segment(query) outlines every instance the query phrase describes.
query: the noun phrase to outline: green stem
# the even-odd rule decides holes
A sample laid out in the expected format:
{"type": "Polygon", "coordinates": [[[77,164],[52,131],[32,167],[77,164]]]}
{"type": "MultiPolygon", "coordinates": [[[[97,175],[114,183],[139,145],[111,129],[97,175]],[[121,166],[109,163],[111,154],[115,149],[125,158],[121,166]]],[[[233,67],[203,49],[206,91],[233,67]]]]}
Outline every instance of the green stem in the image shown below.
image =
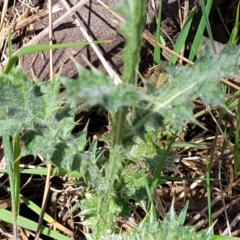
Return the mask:
{"type": "Polygon", "coordinates": [[[4,154],[6,162],[7,170],[9,177],[10,187],[12,202],[13,225],[13,229],[14,239],[18,239],[17,236],[17,220],[19,212],[19,178],[20,180],[19,173],[19,161],[18,161],[20,153],[19,141],[18,137],[14,138],[13,140],[13,144],[11,143],[10,136],[7,134],[3,134],[3,138],[2,136],[4,147],[4,154]]]}
{"type": "MultiPolygon", "coordinates": [[[[119,108],[114,116],[113,127],[113,142],[111,147],[109,160],[105,166],[104,186],[105,186],[101,193],[99,200],[99,208],[97,225],[101,225],[101,227],[96,227],[96,239],[100,239],[109,227],[114,221],[115,215],[115,209],[111,210],[111,205],[114,200],[114,192],[116,188],[115,182],[120,179],[122,167],[124,159],[124,154],[122,141],[123,141],[126,118],[128,110],[126,107],[119,108]]],[[[140,0],[131,0],[131,4],[128,0],[124,0],[122,5],[122,9],[125,8],[123,13],[125,16],[126,23],[122,27],[121,33],[122,33],[126,40],[126,45],[123,52],[124,70],[122,78],[124,83],[130,83],[134,84],[135,80],[135,70],[138,66],[139,58],[139,50],[141,46],[141,34],[145,18],[146,0],[138,1],[140,0]]]]}

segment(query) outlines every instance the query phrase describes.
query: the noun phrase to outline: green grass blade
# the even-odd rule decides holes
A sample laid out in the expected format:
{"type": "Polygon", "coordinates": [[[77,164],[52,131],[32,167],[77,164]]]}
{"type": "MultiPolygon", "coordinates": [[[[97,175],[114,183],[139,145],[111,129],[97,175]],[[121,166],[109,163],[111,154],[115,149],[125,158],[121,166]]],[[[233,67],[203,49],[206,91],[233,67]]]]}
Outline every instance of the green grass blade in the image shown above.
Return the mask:
{"type": "MultiPolygon", "coordinates": [[[[9,73],[12,68],[15,64],[19,57],[24,55],[34,53],[48,50],[53,49],[60,49],[67,48],[85,46],[90,44],[87,42],[74,42],[72,43],[65,43],[49,45],[41,45],[27,46],[23,47],[20,49],[9,58],[9,60],[5,69],[4,70],[4,74],[9,73]]],[[[105,43],[108,41],[95,41],[93,42],[97,44],[105,43]]]]}
{"type": "MultiPolygon", "coordinates": [[[[193,8],[189,14],[180,33],[174,46],[174,52],[178,53],[179,54],[186,41],[186,39],[188,35],[192,22],[195,11],[196,13],[196,8],[193,8]]],[[[178,59],[177,57],[172,55],[170,59],[170,63],[174,65],[175,65],[178,59]]]]}
{"type": "Polygon", "coordinates": [[[210,167],[208,159],[206,157],[206,175],[207,191],[207,195],[208,209],[209,223],[209,227],[211,227],[213,223],[212,218],[211,203],[211,189],[210,174],[210,167]]]}
{"type": "Polygon", "coordinates": [[[9,31],[8,36],[8,53],[10,59],[12,55],[12,41],[11,34],[9,31]]]}
{"type": "Polygon", "coordinates": [[[228,44],[233,44],[237,42],[238,35],[239,25],[239,9],[240,3],[238,3],[237,11],[236,15],[235,24],[231,34],[230,38],[228,42],[228,44]]]}
{"type": "MultiPolygon", "coordinates": [[[[72,231],[71,231],[64,226],[59,223],[50,216],[49,214],[45,213],[44,214],[43,219],[50,224],[56,228],[63,231],[64,232],[70,235],[72,235],[72,231]]],[[[40,216],[42,209],[40,207],[30,200],[21,195],[20,197],[24,202],[26,206],[40,216]]],[[[78,204],[77,206],[79,207],[78,204]]]]}
{"type": "Polygon", "coordinates": [[[239,240],[239,238],[232,237],[226,236],[214,235],[213,237],[212,235],[212,240],[239,240]]]}
{"type": "Polygon", "coordinates": [[[186,148],[193,148],[202,149],[206,149],[207,147],[207,145],[203,143],[186,142],[175,142],[177,143],[173,143],[173,147],[186,148]]]}
{"type": "MultiPolygon", "coordinates": [[[[208,17],[208,12],[205,6],[204,1],[205,0],[200,0],[200,4],[203,14],[204,17],[207,30],[209,39],[210,39],[213,51],[216,53],[216,48],[215,46],[213,37],[210,24],[208,17]]],[[[208,3],[209,1],[211,5],[212,0],[208,0],[208,3]]]]}
{"type": "MultiPolygon", "coordinates": [[[[82,178],[83,176],[82,174],[76,171],[69,172],[65,171],[67,170],[55,168],[52,171],[51,176],[65,176],[73,178],[82,178]]],[[[47,174],[47,168],[35,168],[33,169],[20,169],[20,174],[40,175],[46,176],[47,174]]],[[[8,173],[8,171],[6,170],[0,170],[0,173],[8,173]]]]}
{"type": "MultiPolygon", "coordinates": [[[[195,36],[194,40],[192,44],[189,56],[188,60],[193,61],[196,55],[198,49],[200,45],[203,35],[206,25],[205,16],[202,16],[199,24],[198,29],[195,36]]],[[[210,12],[212,5],[212,0],[208,1],[205,7],[206,15],[208,16],[210,12]]]]}
{"type": "Polygon", "coordinates": [[[149,202],[148,203],[148,209],[152,209],[155,216],[156,211],[155,213],[154,204],[153,196],[151,190],[149,186],[149,182],[146,177],[145,173],[143,173],[143,177],[144,181],[147,194],[149,202]]]}
{"type": "MultiPolygon", "coordinates": [[[[158,12],[157,27],[155,36],[155,40],[158,42],[160,42],[160,37],[161,21],[162,5],[162,1],[160,1],[159,9],[158,12]]],[[[153,65],[157,65],[159,61],[161,52],[161,50],[158,46],[154,46],[154,54],[153,65]]]]}
{"type": "Polygon", "coordinates": [[[169,154],[173,143],[175,139],[174,136],[171,141],[168,144],[167,148],[162,155],[161,160],[160,158],[159,163],[154,173],[151,184],[150,189],[151,187],[151,190],[152,194],[159,181],[160,173],[163,171],[166,159],[169,154]]]}
{"type": "Polygon", "coordinates": [[[15,207],[14,206],[17,215],[19,214],[20,198],[20,173],[19,169],[20,151],[20,146],[19,137],[14,137],[13,140],[13,150],[14,160],[13,167],[14,173],[13,171],[14,179],[14,187],[15,199],[14,203],[15,207]]]}
{"type": "Polygon", "coordinates": [[[189,205],[189,201],[187,201],[185,205],[179,214],[177,218],[179,222],[180,225],[184,225],[186,219],[188,207],[189,205]]]}
{"type": "MultiPolygon", "coordinates": [[[[66,176],[72,178],[83,178],[83,175],[75,171],[71,172],[68,172],[62,169],[54,169],[51,174],[51,176],[66,176]]],[[[26,169],[20,170],[20,174],[40,175],[46,176],[47,172],[47,169],[45,168],[41,168],[43,169],[26,169]]],[[[165,177],[159,176],[159,180],[160,178],[163,182],[164,180],[173,181],[180,181],[185,180],[190,181],[203,180],[207,180],[204,178],[191,178],[183,177],[185,178],[177,177],[173,177],[163,176],[165,177]]],[[[7,171],[5,170],[0,170],[0,173],[7,173],[7,171]]],[[[215,181],[218,179],[210,178],[210,181],[215,181]]]]}
{"type": "Polygon", "coordinates": [[[19,200],[17,197],[15,190],[16,190],[15,185],[16,187],[16,176],[14,170],[14,155],[12,146],[11,141],[9,135],[5,134],[2,136],[4,148],[4,154],[6,162],[6,166],[9,177],[10,187],[12,202],[12,213],[11,217],[13,225],[13,234],[15,239],[17,239],[17,227],[18,211],[19,207],[17,205],[19,204],[19,200]]]}
{"type": "MultiPolygon", "coordinates": [[[[2,135],[4,147],[4,153],[6,161],[7,168],[7,172],[9,176],[10,188],[12,201],[12,205],[13,227],[13,231],[14,239],[18,239],[17,232],[17,221],[19,213],[20,200],[19,196],[20,190],[20,178],[19,165],[20,147],[19,140],[18,136],[13,138],[13,143],[11,143],[10,136],[6,134],[2,135]]],[[[8,50],[10,58],[12,57],[12,45],[11,34],[9,31],[8,36],[8,50]]]]}
{"type": "MultiPolygon", "coordinates": [[[[19,216],[17,221],[17,225],[20,227],[28,229],[35,232],[37,228],[37,223],[34,222],[28,219],[21,216],[19,216]]],[[[69,240],[70,238],[65,236],[62,234],[60,234],[60,233],[50,229],[50,228],[43,226],[42,225],[42,229],[41,234],[45,235],[54,239],[69,240]]],[[[9,223],[13,223],[12,215],[11,212],[5,209],[0,209],[0,219],[4,221],[9,223]]]]}
{"type": "Polygon", "coordinates": [[[234,172],[236,173],[240,171],[240,156],[239,143],[240,127],[240,102],[238,99],[238,106],[236,116],[237,127],[236,128],[235,138],[234,153],[234,172]]]}

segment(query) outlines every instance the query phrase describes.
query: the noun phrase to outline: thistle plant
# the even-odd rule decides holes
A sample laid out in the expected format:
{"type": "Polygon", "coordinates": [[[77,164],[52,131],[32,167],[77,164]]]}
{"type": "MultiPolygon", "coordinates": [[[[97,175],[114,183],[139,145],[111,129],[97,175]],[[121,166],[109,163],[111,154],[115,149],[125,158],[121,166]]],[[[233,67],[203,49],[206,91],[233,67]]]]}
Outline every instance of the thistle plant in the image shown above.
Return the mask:
{"type": "MultiPolygon", "coordinates": [[[[239,75],[239,61],[240,49],[235,45],[228,46],[219,54],[214,54],[209,55],[206,49],[200,53],[193,67],[178,67],[165,65],[169,79],[169,87],[154,85],[143,80],[148,87],[148,92],[140,91],[136,84],[139,52],[142,45],[141,34],[144,25],[146,1],[132,0],[124,0],[121,6],[118,10],[125,19],[119,30],[126,40],[126,45],[123,52],[124,71],[122,77],[122,83],[116,86],[111,79],[93,67],[89,70],[77,65],[79,76],[76,80],[57,77],[50,82],[41,82],[37,80],[28,81],[20,68],[13,68],[13,64],[18,56],[13,56],[4,74],[0,74],[0,86],[2,90],[0,112],[0,133],[3,137],[5,156],[8,163],[8,171],[13,199],[13,210],[15,235],[17,235],[19,205],[19,160],[26,155],[41,155],[46,162],[51,162],[58,171],[70,176],[74,176],[82,180],[86,186],[92,190],[77,206],[86,218],[84,223],[92,229],[92,233],[85,236],[89,239],[155,239],[161,235],[163,239],[192,239],[211,239],[210,229],[196,234],[193,228],[183,228],[185,217],[177,216],[172,209],[162,222],[157,221],[153,208],[153,202],[148,206],[143,206],[146,198],[150,198],[155,186],[160,182],[159,173],[164,169],[164,153],[160,151],[155,140],[159,130],[164,128],[166,119],[170,117],[175,124],[176,131],[189,121],[197,122],[193,115],[193,100],[201,98],[205,105],[220,106],[226,109],[220,78],[239,75]],[[87,125],[78,135],[73,135],[72,131],[76,125],[74,118],[80,102],[84,102],[80,107],[101,106],[109,112],[113,127],[112,134],[108,139],[108,149],[110,154],[106,156],[97,149],[96,140],[89,144],[86,151],[87,139],[87,125]],[[129,233],[122,233],[116,230],[116,219],[126,208],[122,200],[126,203],[128,198],[141,202],[147,217],[129,233]],[[146,172],[153,168],[157,170],[152,179],[145,179],[146,172]],[[66,93],[59,94],[60,83],[66,88],[66,93]],[[133,167],[134,162],[142,166],[140,170],[133,167]]],[[[55,232],[49,229],[51,236],[61,239],[66,239],[66,235],[59,237],[55,232]]]]}

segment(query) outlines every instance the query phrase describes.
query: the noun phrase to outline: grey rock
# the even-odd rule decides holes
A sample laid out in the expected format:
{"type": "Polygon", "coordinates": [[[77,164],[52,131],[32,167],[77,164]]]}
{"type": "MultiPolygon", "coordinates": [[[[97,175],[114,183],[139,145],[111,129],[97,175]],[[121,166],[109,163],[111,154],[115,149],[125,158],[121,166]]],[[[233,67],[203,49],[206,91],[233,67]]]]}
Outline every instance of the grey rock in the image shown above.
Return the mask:
{"type": "MultiPolygon", "coordinates": [[[[124,42],[124,38],[115,32],[118,27],[118,21],[116,21],[115,17],[95,1],[89,1],[89,3],[85,5],[76,12],[77,16],[82,20],[82,25],[87,29],[88,33],[92,38],[94,40],[111,40],[111,43],[106,44],[99,46],[102,53],[114,70],[120,72],[121,65],[122,63],[118,54],[122,49],[124,42]]],[[[54,72],[56,73],[60,71],[61,75],[68,77],[73,77],[78,73],[72,60],[73,59],[83,66],[87,66],[87,65],[83,57],[84,56],[95,66],[101,69],[103,69],[94,51],[89,45],[85,47],[80,47],[61,50],[54,50],[53,57],[54,72]]],[[[49,77],[49,55],[48,51],[37,54],[31,54],[24,56],[21,60],[21,64],[26,73],[29,78],[36,77],[46,81],[49,77]]],[[[72,17],[70,17],[53,31],[55,43],[74,42],[86,41],[79,29],[74,23],[72,17]]],[[[39,32],[48,26],[48,17],[46,17],[35,24],[35,33],[39,32]]],[[[117,0],[105,0],[104,3],[113,9],[115,7],[121,2],[117,0]]],[[[65,9],[53,15],[53,21],[66,11],[65,9]]],[[[48,36],[46,36],[38,43],[43,44],[48,44],[48,36]]],[[[75,4],[75,0],[71,0],[71,5],[75,4]]]]}

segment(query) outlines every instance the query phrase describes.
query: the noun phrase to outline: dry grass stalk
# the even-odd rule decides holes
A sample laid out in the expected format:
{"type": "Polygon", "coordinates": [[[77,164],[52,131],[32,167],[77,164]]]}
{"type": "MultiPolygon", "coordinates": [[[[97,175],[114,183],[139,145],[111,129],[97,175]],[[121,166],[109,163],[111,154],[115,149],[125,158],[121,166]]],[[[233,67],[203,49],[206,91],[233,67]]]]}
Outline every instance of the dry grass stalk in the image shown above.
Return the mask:
{"type": "MultiPolygon", "coordinates": [[[[118,85],[122,82],[118,75],[116,73],[111,67],[106,60],[102,55],[99,49],[93,42],[91,38],[85,29],[82,25],[81,22],[77,16],[78,15],[73,14],[72,16],[74,20],[74,21],[79,28],[81,32],[95,52],[101,62],[109,75],[112,80],[113,78],[114,84],[118,85]]],[[[67,10],[70,10],[70,7],[66,0],[61,0],[63,4],[67,10]]]]}

